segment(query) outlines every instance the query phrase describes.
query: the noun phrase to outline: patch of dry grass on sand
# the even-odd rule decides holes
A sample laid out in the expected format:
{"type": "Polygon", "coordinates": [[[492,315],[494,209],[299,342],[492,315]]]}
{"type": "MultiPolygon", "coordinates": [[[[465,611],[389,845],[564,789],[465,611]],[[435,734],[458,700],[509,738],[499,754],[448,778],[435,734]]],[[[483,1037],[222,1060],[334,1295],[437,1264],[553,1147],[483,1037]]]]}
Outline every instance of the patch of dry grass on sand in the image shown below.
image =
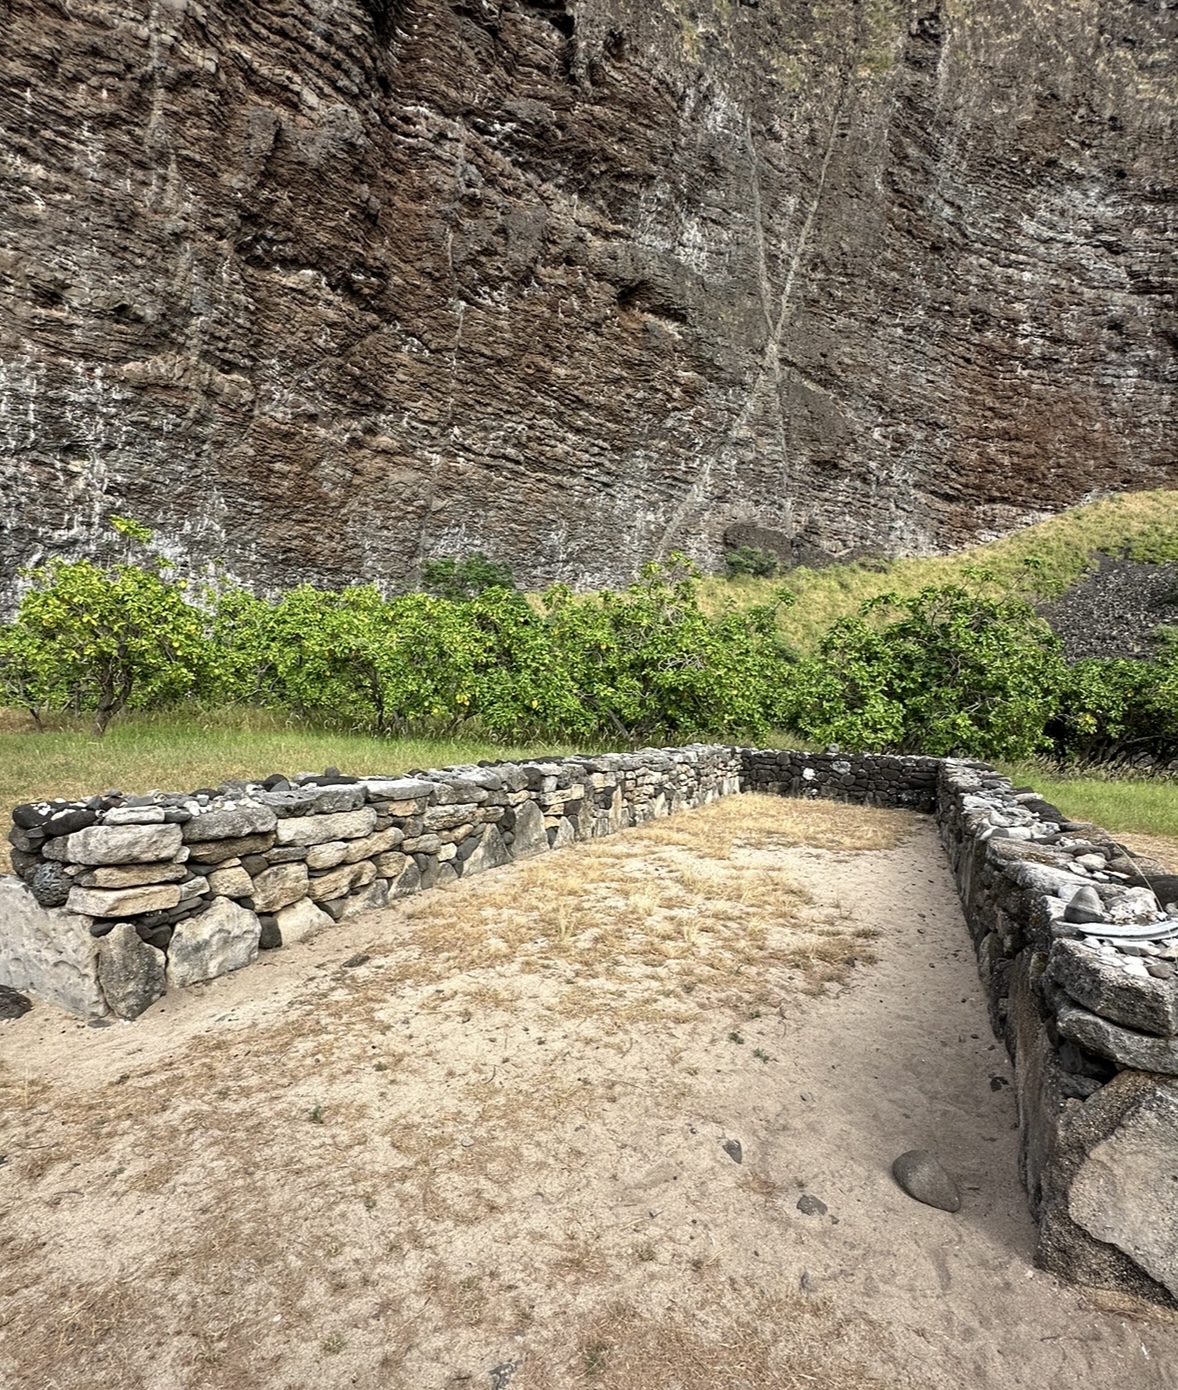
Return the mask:
{"type": "MultiPolygon", "coordinates": [[[[817,904],[778,864],[781,846],[824,842],[846,854],[898,844],[914,818],[745,796],[398,905],[363,968],[316,970],[306,959],[281,1012],[249,1018],[248,1005],[177,1034],[181,1019],[150,1013],[127,1033],[116,1075],[34,1075],[10,1050],[0,1076],[6,1151],[0,1292],[0,1381],[22,1386],[172,1388],[220,1386],[436,1386],[485,1384],[492,1366],[514,1364],[513,1386],[683,1387],[877,1385],[858,1359],[880,1334],[729,1251],[723,1223],[755,1218],[791,1180],[731,1163],[707,1114],[715,1086],[765,1075],[785,1002],[848,975],[865,944],[835,903],[817,904]],[[652,1139],[670,1155],[661,1166],[644,1158],[652,1139]]],[[[196,992],[177,1006],[183,1017],[202,1007],[196,992]]],[[[74,1030],[79,1053],[100,1038],[74,1030]]]]}

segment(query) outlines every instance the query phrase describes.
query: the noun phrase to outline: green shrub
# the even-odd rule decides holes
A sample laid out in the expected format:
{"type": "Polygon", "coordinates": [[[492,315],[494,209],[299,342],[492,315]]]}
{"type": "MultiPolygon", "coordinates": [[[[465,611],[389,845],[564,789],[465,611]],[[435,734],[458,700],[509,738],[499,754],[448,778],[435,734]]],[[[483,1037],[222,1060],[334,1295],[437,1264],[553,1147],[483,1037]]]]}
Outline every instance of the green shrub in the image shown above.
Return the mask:
{"type": "Polygon", "coordinates": [[[429,594],[454,601],[471,598],[490,588],[514,589],[515,583],[512,568],[506,564],[492,561],[481,552],[463,558],[443,557],[425,561],[422,568],[422,589],[429,594]]]}
{"type": "Polygon", "coordinates": [[[770,551],[747,545],[743,545],[725,554],[726,575],[729,579],[747,576],[762,578],[771,578],[777,575],[780,567],[778,559],[770,551]]]}
{"type": "Polygon", "coordinates": [[[792,692],[792,725],[808,737],[857,749],[985,758],[1027,758],[1045,744],[1044,723],[1053,710],[1064,672],[1058,641],[1022,599],[983,597],[955,585],[928,586],[910,599],[885,594],[863,605],[859,616],[835,622],[816,655],[798,666],[792,692]]]}

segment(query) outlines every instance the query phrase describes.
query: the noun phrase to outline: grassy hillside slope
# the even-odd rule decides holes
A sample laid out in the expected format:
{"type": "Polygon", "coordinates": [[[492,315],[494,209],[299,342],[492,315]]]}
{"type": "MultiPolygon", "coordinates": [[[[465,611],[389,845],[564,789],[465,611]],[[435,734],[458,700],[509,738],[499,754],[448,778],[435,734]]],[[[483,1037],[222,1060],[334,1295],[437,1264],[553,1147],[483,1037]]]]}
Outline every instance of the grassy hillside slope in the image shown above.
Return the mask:
{"type": "Polygon", "coordinates": [[[961,582],[971,569],[983,568],[993,573],[997,586],[1021,592],[1033,600],[1058,597],[1087,572],[1101,555],[1122,556],[1151,564],[1178,559],[1178,490],[1157,490],[1139,493],[1119,494],[1070,509],[999,540],[948,555],[862,562],[813,570],[799,567],[776,579],[707,579],[701,582],[701,604],[714,615],[730,602],[742,607],[769,601],[774,591],[784,585],[795,595],[796,604],[780,613],[782,635],[801,651],[812,649],[833,621],[854,613],[864,601],[886,590],[909,596],[925,585],[961,582]]]}

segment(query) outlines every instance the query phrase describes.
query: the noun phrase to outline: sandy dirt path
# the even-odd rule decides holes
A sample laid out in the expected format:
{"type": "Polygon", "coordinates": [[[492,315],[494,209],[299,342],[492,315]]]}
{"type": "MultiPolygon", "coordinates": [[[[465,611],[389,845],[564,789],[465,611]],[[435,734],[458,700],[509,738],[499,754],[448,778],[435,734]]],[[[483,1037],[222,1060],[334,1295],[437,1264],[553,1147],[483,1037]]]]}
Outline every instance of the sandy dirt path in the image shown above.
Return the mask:
{"type": "Polygon", "coordinates": [[[134,1024],[90,1029],[43,1007],[0,1031],[0,1385],[18,1390],[352,1387],[668,1390],[870,1386],[1138,1390],[1178,1386],[1178,1325],[1077,1293],[1032,1266],[1034,1230],[1018,1180],[1009,1064],[989,1030],[969,944],[945,861],[927,818],[749,797],[535,860],[346,924],[230,978],[164,1000],[134,1024]],[[912,1202],[890,1178],[891,1159],[913,1146],[933,1149],[960,1182],[964,1206],[953,1216],[912,1202]]]}

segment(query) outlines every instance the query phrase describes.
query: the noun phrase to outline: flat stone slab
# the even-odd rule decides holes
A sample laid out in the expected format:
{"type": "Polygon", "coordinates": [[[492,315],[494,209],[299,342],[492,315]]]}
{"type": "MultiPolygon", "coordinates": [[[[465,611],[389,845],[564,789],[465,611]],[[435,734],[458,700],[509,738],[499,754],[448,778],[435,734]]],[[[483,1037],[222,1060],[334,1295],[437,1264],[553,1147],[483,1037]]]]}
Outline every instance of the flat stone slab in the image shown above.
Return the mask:
{"type": "Polygon", "coordinates": [[[1165,1039],[1120,1026],[1070,1002],[1061,1002],[1057,1007],[1056,1022],[1061,1035],[1087,1049],[1132,1069],[1178,1076],[1178,1041],[1165,1039]]]}
{"type": "Polygon", "coordinates": [[[46,842],[43,852],[47,859],[93,866],[104,865],[118,866],[173,859],[181,847],[183,831],[180,825],[164,825],[92,826],[46,842]]]}
{"type": "Polygon", "coordinates": [[[138,915],[170,909],[181,902],[181,888],[175,883],[138,886],[119,889],[71,888],[66,906],[70,911],[98,918],[107,918],[138,915]]]}
{"type": "Polygon", "coordinates": [[[1073,1220],[1095,1238],[1117,1247],[1178,1298],[1178,1132],[1178,1088],[1175,1084],[1150,1080],[1137,1104],[1121,1117],[1109,1136],[1092,1147],[1075,1177],[1068,1195],[1068,1212],[1073,1220]]]}
{"type": "Polygon", "coordinates": [[[353,839],[373,834],[378,816],[371,807],[364,807],[356,810],[331,814],[288,818],[277,821],[276,837],[278,845],[315,845],[331,841],[353,839]]]}
{"type": "Polygon", "coordinates": [[[1178,980],[1162,980],[1126,973],[1119,958],[1102,954],[1097,947],[1076,940],[1063,939],[1053,942],[1047,969],[1047,976],[1065,990],[1072,1000],[1104,1018],[1141,1032],[1172,1038],[1178,1035],[1178,980]]]}
{"type": "Polygon", "coordinates": [[[273,830],[277,823],[277,815],[271,807],[259,804],[247,803],[230,809],[216,809],[193,816],[183,827],[183,838],[188,843],[222,839],[238,839],[257,834],[264,834],[273,830]]]}

